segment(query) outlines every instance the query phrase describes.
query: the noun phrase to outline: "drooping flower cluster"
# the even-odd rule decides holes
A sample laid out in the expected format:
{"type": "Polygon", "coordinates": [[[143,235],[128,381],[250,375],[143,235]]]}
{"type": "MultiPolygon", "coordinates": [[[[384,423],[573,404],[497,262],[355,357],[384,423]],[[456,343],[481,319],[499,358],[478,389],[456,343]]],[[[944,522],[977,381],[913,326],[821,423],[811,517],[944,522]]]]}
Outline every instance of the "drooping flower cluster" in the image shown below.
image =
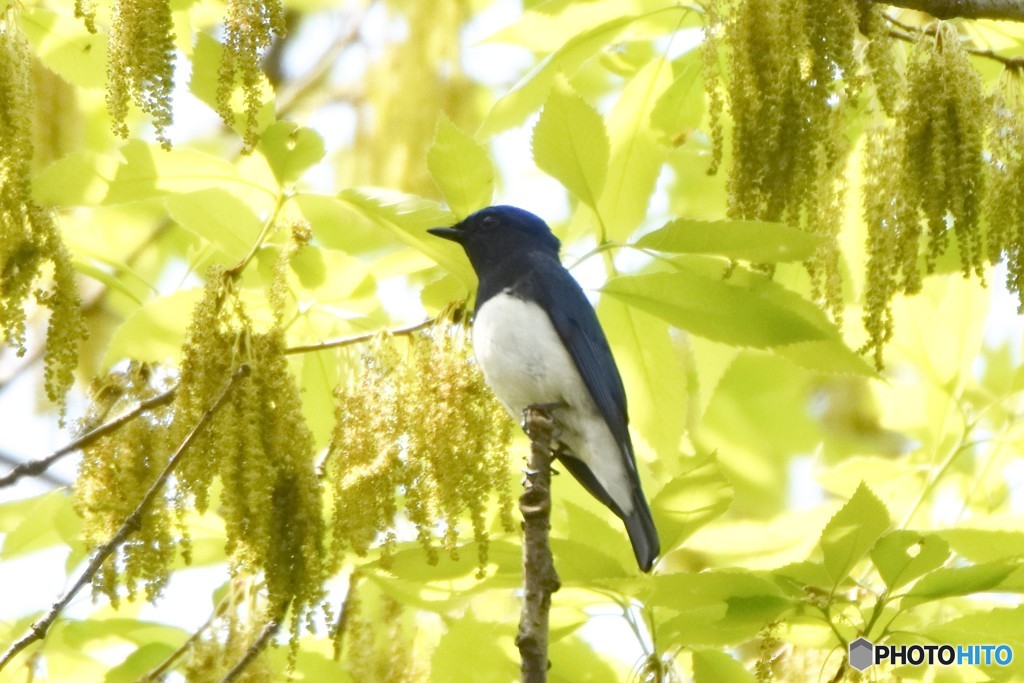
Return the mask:
{"type": "Polygon", "coordinates": [[[893,335],[892,297],[919,292],[925,276],[937,270],[947,253],[957,258],[964,277],[982,277],[988,265],[1006,261],[1008,287],[1020,295],[1024,279],[1024,231],[1018,230],[1024,205],[1020,147],[1024,128],[1018,72],[1006,72],[995,94],[986,98],[981,78],[954,23],[935,22],[918,29],[895,21],[881,4],[850,1],[827,3],[804,0],[715,0],[707,10],[705,69],[712,119],[718,119],[714,103],[719,78],[712,53],[717,42],[727,46],[729,110],[732,118],[732,163],[728,183],[730,215],[737,218],[782,221],[825,237],[825,242],[806,263],[813,293],[839,322],[843,305],[837,229],[843,222],[844,172],[848,155],[847,114],[854,103],[875,122],[864,136],[862,207],[868,233],[862,320],[868,339],[863,348],[881,368],[884,347],[893,335]],[[911,44],[907,60],[900,59],[897,37],[911,44]]]}
{"type": "Polygon", "coordinates": [[[34,294],[36,301],[51,310],[44,358],[46,395],[59,406],[63,417],[64,396],[71,385],[78,358],[78,345],[86,334],[71,258],[62,241],[53,215],[32,200],[30,178],[33,155],[33,100],[32,73],[34,61],[25,38],[15,24],[0,20],[0,326],[5,344],[16,347],[20,356],[26,351],[26,302],[30,294],[34,294]],[[47,263],[53,271],[51,277],[43,278],[47,263]]]}
{"type": "MultiPolygon", "coordinates": [[[[87,546],[94,548],[106,543],[119,530],[167,465],[171,453],[168,438],[169,408],[163,405],[142,414],[84,448],[74,491],[74,506],[83,523],[83,533],[87,546]]],[[[142,516],[139,527],[102,565],[93,582],[95,591],[106,595],[116,608],[119,602],[118,586],[124,584],[129,600],[134,600],[139,587],[143,586],[147,600],[154,600],[165,586],[178,550],[178,538],[174,531],[174,512],[168,495],[157,495],[142,516]]],[[[85,431],[135,408],[140,402],[155,397],[163,389],[152,367],[133,362],[127,370],[113,372],[93,383],[90,393],[91,405],[82,425],[85,431]]]]}
{"type": "Polygon", "coordinates": [[[246,147],[250,149],[255,146],[259,135],[258,116],[264,100],[263,84],[265,80],[261,67],[262,55],[276,37],[282,36],[285,32],[284,10],[279,0],[229,0],[225,20],[225,33],[224,50],[218,76],[217,104],[219,113],[227,125],[234,125],[235,107],[232,102],[232,96],[237,82],[241,86],[244,103],[244,126],[243,139],[246,147]]]}
{"type": "MultiPolygon", "coordinates": [[[[126,121],[130,105],[134,104],[151,117],[157,137],[165,148],[171,147],[165,132],[172,122],[172,107],[171,98],[174,87],[174,44],[173,21],[168,0],[112,0],[107,89],[107,106],[113,120],[114,132],[121,137],[129,136],[126,121]]],[[[83,10],[82,14],[88,21],[95,16],[83,10]]]]}
{"type": "Polygon", "coordinates": [[[185,458],[177,472],[179,506],[191,497],[200,513],[208,508],[211,483],[215,477],[221,481],[220,512],[226,527],[226,546],[234,571],[265,574],[270,609],[279,610],[291,602],[297,618],[318,601],[325,572],[322,547],[323,527],[319,487],[314,470],[314,441],[302,415],[299,389],[287,366],[283,330],[277,325],[264,332],[255,330],[235,292],[232,279],[216,269],[210,273],[204,299],[197,305],[185,344],[171,432],[173,441],[179,441],[202,418],[237,367],[245,363],[251,370],[250,376],[235,388],[230,397],[192,444],[193,457],[185,458]]]}
{"type": "Polygon", "coordinates": [[[465,326],[446,319],[425,333],[402,340],[382,336],[364,355],[360,379],[339,395],[337,422],[326,466],[334,500],[333,527],[336,552],[349,548],[361,554],[383,533],[386,554],[395,541],[394,523],[401,502],[431,562],[438,560],[433,536],[443,523],[443,545],[451,556],[457,556],[458,524],[465,511],[470,517],[482,569],[487,560],[486,504],[492,493],[497,493],[503,526],[510,531],[512,502],[507,464],[513,425],[484,383],[481,374],[468,353],[465,326]]]}
{"type": "Polygon", "coordinates": [[[812,0],[752,0],[731,6],[725,38],[730,56],[729,105],[733,120],[733,162],[729,178],[729,213],[734,218],[784,221],[826,238],[822,245],[806,264],[815,297],[822,300],[837,320],[841,318],[842,300],[837,236],[843,195],[842,173],[848,146],[843,129],[847,102],[859,89],[854,45],[859,17],[855,0],[823,3],[812,0]]]}
{"type": "MultiPolygon", "coordinates": [[[[944,23],[933,37],[918,44],[907,71],[906,93],[892,126],[870,131],[865,164],[864,216],[868,231],[867,245],[868,259],[863,323],[870,338],[865,348],[873,353],[876,364],[881,366],[883,347],[893,334],[891,302],[896,293],[914,294],[921,289],[924,275],[933,272],[953,240],[964,276],[982,276],[986,260],[996,262],[1002,255],[1017,256],[1012,240],[1004,240],[1003,225],[990,222],[990,243],[987,249],[981,220],[985,191],[984,139],[990,120],[990,106],[982,90],[981,79],[969,61],[954,27],[944,23]]],[[[1006,198],[994,202],[1012,201],[1022,193],[1019,187],[1006,187],[1006,198]]]]}

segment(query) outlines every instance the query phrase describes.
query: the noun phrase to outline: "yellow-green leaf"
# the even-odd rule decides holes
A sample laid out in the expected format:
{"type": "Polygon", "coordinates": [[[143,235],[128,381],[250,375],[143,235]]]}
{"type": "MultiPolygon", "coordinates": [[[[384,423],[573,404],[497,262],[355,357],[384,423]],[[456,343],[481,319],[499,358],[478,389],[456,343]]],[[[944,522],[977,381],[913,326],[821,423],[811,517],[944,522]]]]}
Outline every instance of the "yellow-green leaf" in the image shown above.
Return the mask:
{"type": "Polygon", "coordinates": [[[595,209],[604,186],[610,154],[608,138],[601,115],[575,93],[556,86],[548,97],[532,135],[532,146],[534,159],[538,167],[556,179],[581,201],[595,209]]]}
{"type": "Polygon", "coordinates": [[[494,167],[487,150],[454,124],[446,115],[442,114],[438,119],[434,140],[427,156],[428,169],[452,212],[460,220],[473,212],[489,205],[492,201],[494,186],[494,167]]]}
{"type": "Polygon", "coordinates": [[[856,565],[869,551],[888,527],[890,523],[889,513],[885,506],[863,482],[850,499],[830,520],[823,531],[820,540],[825,568],[836,586],[845,580],[856,565]]]}
{"type": "Polygon", "coordinates": [[[727,258],[761,263],[799,261],[809,258],[824,241],[822,237],[780,223],[733,220],[708,221],[685,219],[675,219],[659,229],[645,235],[636,242],[638,247],[664,252],[719,255],[727,258]]]}

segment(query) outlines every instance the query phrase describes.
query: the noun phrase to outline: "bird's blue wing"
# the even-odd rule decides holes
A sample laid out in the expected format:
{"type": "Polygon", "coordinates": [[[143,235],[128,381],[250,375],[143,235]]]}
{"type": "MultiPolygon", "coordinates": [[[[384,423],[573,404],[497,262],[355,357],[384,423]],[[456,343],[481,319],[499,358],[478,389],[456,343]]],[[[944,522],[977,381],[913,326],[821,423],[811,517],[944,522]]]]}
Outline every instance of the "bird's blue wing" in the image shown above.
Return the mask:
{"type": "Polygon", "coordinates": [[[519,284],[527,296],[537,301],[548,314],[555,329],[574,362],[598,409],[627,458],[629,468],[635,472],[632,446],[627,426],[628,420],[625,389],[608,343],[593,308],[578,283],[556,260],[541,264],[519,284]]]}

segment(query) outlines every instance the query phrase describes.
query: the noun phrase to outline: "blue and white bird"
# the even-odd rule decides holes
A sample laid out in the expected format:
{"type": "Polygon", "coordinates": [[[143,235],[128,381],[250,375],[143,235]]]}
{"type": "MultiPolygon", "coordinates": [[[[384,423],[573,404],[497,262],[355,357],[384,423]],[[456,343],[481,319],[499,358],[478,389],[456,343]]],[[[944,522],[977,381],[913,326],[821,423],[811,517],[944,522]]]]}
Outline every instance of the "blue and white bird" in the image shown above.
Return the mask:
{"type": "Polygon", "coordinates": [[[579,285],[559,261],[560,243],[543,220],[530,212],[511,206],[493,206],[474,213],[452,227],[430,228],[430,233],[462,245],[479,279],[473,330],[474,352],[488,385],[515,418],[531,405],[562,404],[552,412],[559,430],[559,461],[586,489],[624,521],[640,569],[649,571],[660,551],[658,535],[640,483],[629,433],[625,390],[608,343],[594,311],[579,285]]]}

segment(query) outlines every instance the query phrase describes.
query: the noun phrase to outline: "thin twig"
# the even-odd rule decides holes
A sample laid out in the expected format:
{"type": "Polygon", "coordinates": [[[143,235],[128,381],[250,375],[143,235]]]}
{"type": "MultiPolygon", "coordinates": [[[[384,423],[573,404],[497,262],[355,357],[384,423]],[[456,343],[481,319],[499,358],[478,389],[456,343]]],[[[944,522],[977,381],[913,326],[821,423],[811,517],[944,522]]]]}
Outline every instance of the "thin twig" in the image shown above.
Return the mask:
{"type": "MultiPolygon", "coordinates": [[[[170,402],[178,389],[176,385],[158,395],[140,402],[135,408],[79,437],[44,458],[19,464],[0,478],[0,488],[11,485],[24,476],[39,476],[62,457],[90,445],[97,439],[109,434],[140,415],[170,402]]],[[[313,352],[333,348],[339,348],[369,341],[381,332],[372,332],[356,336],[323,342],[316,344],[291,347],[285,349],[284,354],[293,354],[313,352]]],[[[390,335],[397,336],[410,334],[434,324],[437,319],[429,319],[419,323],[389,331],[390,335]]]]}
{"type": "Polygon", "coordinates": [[[267,622],[256,639],[250,646],[236,664],[225,675],[219,683],[231,683],[238,678],[251,663],[266,647],[280,629],[288,604],[286,603],[277,613],[276,617],[267,622]]]}
{"type": "MultiPolygon", "coordinates": [[[[916,43],[919,35],[936,36],[936,31],[935,27],[922,28],[909,25],[891,16],[884,14],[885,19],[900,30],[891,29],[887,31],[888,35],[906,42],[916,43]]],[[[984,49],[963,45],[964,51],[973,56],[991,59],[1000,63],[1009,71],[1019,71],[1024,70],[1024,57],[1008,57],[1000,54],[991,49],[984,49]]]]}
{"type": "Polygon", "coordinates": [[[951,19],[955,18],[1005,20],[1020,22],[1024,20],[1024,4],[1017,0],[871,0],[876,3],[921,11],[941,19],[951,19]]]}
{"type": "MultiPolygon", "coordinates": [[[[285,349],[284,353],[288,355],[313,352],[335,348],[339,348],[372,340],[382,333],[378,331],[356,336],[321,342],[314,344],[290,347],[285,349]]],[[[415,324],[387,332],[393,336],[407,335],[428,327],[436,322],[435,317],[415,324]]]]}
{"type": "Polygon", "coordinates": [[[554,424],[551,418],[541,407],[531,406],[524,411],[524,426],[531,441],[531,450],[519,505],[523,520],[523,576],[524,594],[518,633],[515,641],[521,656],[521,683],[542,683],[547,680],[548,660],[549,616],[552,593],[559,589],[560,583],[554,564],[549,543],[551,500],[551,464],[553,457],[552,447],[554,424]]]}
{"type": "Polygon", "coordinates": [[[103,564],[127,538],[141,527],[143,517],[194,440],[224,402],[239,380],[249,375],[251,368],[247,365],[241,365],[232,375],[217,398],[205,412],[171,457],[163,470],[147,491],[137,506],[110,540],[96,550],[88,566],[75,583],[51,608],[44,616],[34,622],[24,636],[10,646],[0,659],[0,671],[21,651],[32,643],[43,638],[51,625],[70,602],[86,584],[90,583],[103,564]]]}
{"type": "Polygon", "coordinates": [[[147,683],[151,681],[158,681],[160,677],[169,671],[174,665],[197,641],[216,619],[223,615],[234,596],[230,593],[220,600],[206,621],[193,633],[166,659],[156,668],[146,674],[139,679],[140,683],[147,683]]]}
{"type": "Polygon", "coordinates": [[[141,414],[168,403],[173,399],[178,386],[174,386],[158,395],[142,401],[133,409],[108,422],[103,424],[75,439],[46,457],[39,459],[22,463],[0,478],[0,489],[13,484],[20,478],[26,476],[37,476],[44,472],[63,456],[91,445],[96,440],[111,433],[141,414]]]}

